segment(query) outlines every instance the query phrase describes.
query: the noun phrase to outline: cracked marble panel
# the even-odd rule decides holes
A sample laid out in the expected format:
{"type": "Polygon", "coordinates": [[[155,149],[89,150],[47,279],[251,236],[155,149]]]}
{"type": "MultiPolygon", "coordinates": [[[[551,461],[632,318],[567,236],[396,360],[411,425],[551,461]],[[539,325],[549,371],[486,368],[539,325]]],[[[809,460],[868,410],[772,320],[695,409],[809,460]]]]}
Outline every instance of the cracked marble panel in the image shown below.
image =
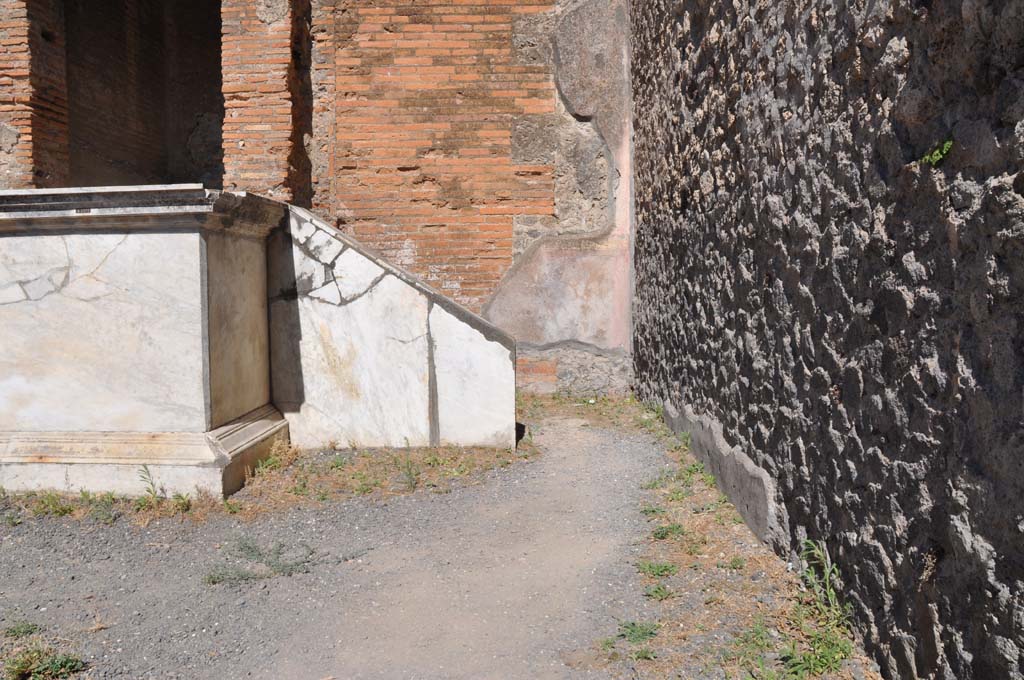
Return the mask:
{"type": "Polygon", "coordinates": [[[76,235],[16,236],[0,237],[0,390],[0,430],[45,431],[167,431],[200,432],[205,431],[200,246],[198,234],[91,234],[76,235]]]}
{"type": "Polygon", "coordinates": [[[348,304],[331,304],[315,298],[281,299],[271,302],[273,400],[290,421],[293,443],[303,447],[321,446],[332,441],[344,445],[375,446],[424,446],[430,444],[427,324],[427,299],[393,276],[387,276],[363,296],[348,304]]]}
{"type": "Polygon", "coordinates": [[[509,347],[489,339],[467,322],[431,303],[437,296],[406,275],[366,255],[327,225],[292,213],[289,232],[275,235],[269,243],[272,389],[273,401],[289,420],[293,442],[302,447],[324,446],[331,442],[360,446],[423,446],[433,444],[512,446],[515,441],[514,393],[516,372],[509,347]],[[433,365],[428,338],[428,309],[430,313],[435,356],[433,365]],[[436,364],[436,388],[431,395],[431,372],[436,364]]]}
{"type": "Polygon", "coordinates": [[[484,334],[460,320],[438,305],[433,305],[429,317],[437,391],[437,401],[440,444],[445,445],[459,445],[466,442],[501,447],[515,446],[515,367],[509,349],[498,342],[487,339],[484,334]]]}

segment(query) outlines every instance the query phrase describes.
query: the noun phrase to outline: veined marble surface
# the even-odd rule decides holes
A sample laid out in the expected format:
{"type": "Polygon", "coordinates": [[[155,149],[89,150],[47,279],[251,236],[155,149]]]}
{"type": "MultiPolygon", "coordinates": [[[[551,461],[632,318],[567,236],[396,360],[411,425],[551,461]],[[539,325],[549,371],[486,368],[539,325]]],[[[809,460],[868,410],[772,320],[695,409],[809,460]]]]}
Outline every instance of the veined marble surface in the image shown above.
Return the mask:
{"type": "Polygon", "coordinates": [[[1,236],[0,246],[0,431],[41,431],[202,432],[206,429],[202,316],[201,249],[199,233],[89,233],[77,235],[1,236]]]}
{"type": "Polygon", "coordinates": [[[288,232],[275,235],[269,244],[272,390],[273,401],[289,420],[292,442],[304,448],[332,445],[367,447],[449,445],[515,446],[515,371],[513,342],[482,320],[462,311],[411,276],[367,255],[339,232],[304,211],[293,208],[288,232]]]}

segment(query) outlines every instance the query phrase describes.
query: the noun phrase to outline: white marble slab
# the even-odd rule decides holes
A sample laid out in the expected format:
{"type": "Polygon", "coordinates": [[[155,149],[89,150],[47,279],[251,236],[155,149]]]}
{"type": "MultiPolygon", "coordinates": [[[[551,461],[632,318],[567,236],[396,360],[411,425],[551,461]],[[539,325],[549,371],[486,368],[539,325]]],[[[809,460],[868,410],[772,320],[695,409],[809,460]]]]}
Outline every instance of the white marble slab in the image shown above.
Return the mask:
{"type": "Polygon", "coordinates": [[[200,238],[197,233],[149,233],[115,234],[94,233],[73,235],[0,236],[0,384],[0,431],[41,431],[202,432],[206,430],[206,408],[203,382],[204,372],[200,238]]]}
{"type": "Polygon", "coordinates": [[[293,442],[302,447],[318,447],[332,444],[364,447],[450,445],[514,446],[515,442],[515,370],[513,340],[466,310],[460,310],[414,277],[368,254],[349,238],[304,211],[293,208],[287,233],[272,237],[269,254],[272,400],[288,419],[293,442]]]}
{"type": "Polygon", "coordinates": [[[285,314],[284,306],[298,304],[298,326],[284,337],[276,337],[276,353],[295,352],[298,363],[280,361],[272,364],[275,383],[300,381],[302,395],[290,403],[275,396],[283,413],[298,426],[291,431],[293,443],[307,448],[331,443],[371,447],[426,446],[430,443],[427,325],[427,300],[394,277],[386,277],[354,302],[333,304],[309,297],[273,302],[270,314],[285,314]],[[290,369],[298,369],[299,374],[284,375],[290,369]]]}
{"type": "Polygon", "coordinates": [[[498,341],[488,338],[479,330],[465,323],[438,305],[433,305],[429,316],[431,336],[433,343],[433,359],[436,385],[440,445],[458,445],[468,442],[499,447],[515,446],[515,365],[509,349],[498,341]]]}

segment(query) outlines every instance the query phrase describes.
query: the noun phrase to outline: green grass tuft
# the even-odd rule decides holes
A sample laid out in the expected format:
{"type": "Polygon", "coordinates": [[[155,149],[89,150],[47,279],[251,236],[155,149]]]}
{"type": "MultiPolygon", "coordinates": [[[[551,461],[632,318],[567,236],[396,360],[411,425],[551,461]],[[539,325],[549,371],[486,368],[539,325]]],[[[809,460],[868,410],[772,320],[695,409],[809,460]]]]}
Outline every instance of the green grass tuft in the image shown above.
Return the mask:
{"type": "Polygon", "coordinates": [[[637,566],[639,572],[647,576],[655,578],[660,578],[674,575],[679,571],[676,565],[668,563],[661,563],[645,561],[641,561],[637,566]]]}
{"type": "Polygon", "coordinates": [[[4,629],[3,636],[7,638],[17,639],[30,636],[40,631],[40,626],[29,622],[18,622],[4,629]]]}
{"type": "Polygon", "coordinates": [[[235,583],[272,578],[276,576],[290,576],[300,573],[307,573],[313,561],[314,550],[307,546],[301,546],[297,554],[289,557],[286,547],[282,544],[276,544],[269,548],[262,548],[250,538],[240,538],[231,551],[238,557],[256,566],[246,567],[235,565],[227,565],[215,568],[204,577],[204,582],[209,585],[215,585],[227,583],[235,583]]]}
{"type": "Polygon", "coordinates": [[[638,622],[628,621],[620,624],[619,629],[618,637],[632,644],[637,644],[645,642],[653,638],[657,635],[660,625],[653,622],[638,622]]]}
{"type": "Polygon", "coordinates": [[[47,647],[39,646],[33,646],[13,654],[7,659],[4,665],[5,680],[54,680],[68,677],[86,669],[84,662],[77,658],[66,654],[59,654],[47,647]]]}
{"type": "Polygon", "coordinates": [[[647,587],[645,590],[645,596],[660,602],[671,598],[675,596],[674,592],[663,584],[658,584],[656,585],[647,587]]]}
{"type": "Polygon", "coordinates": [[[657,540],[664,540],[672,538],[676,538],[685,535],[686,531],[682,525],[677,523],[673,523],[666,525],[660,526],[654,529],[652,533],[652,537],[657,540]]]}

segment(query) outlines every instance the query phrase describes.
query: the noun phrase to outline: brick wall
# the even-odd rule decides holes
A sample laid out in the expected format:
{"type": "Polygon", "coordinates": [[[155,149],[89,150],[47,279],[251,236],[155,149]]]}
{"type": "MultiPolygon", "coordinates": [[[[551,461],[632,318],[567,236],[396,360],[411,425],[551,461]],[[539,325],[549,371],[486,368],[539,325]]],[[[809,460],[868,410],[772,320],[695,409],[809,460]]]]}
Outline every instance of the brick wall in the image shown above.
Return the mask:
{"type": "Polygon", "coordinates": [[[221,9],[222,31],[222,90],[225,101],[223,136],[224,152],[224,188],[257,192],[282,199],[292,198],[288,186],[292,123],[292,106],[289,88],[289,66],[291,62],[292,15],[287,2],[262,0],[224,0],[221,9]]]}
{"type": "Polygon", "coordinates": [[[395,262],[428,279],[457,301],[479,311],[513,261],[513,218],[518,215],[553,215],[554,170],[551,165],[515,165],[511,152],[511,129],[516,116],[554,112],[555,90],[549,66],[518,62],[513,43],[513,23],[517,18],[553,9],[553,3],[525,3],[518,0],[428,0],[416,3],[384,0],[380,2],[318,2],[313,7],[315,105],[313,163],[314,208],[395,262]]]}
{"type": "Polygon", "coordinates": [[[533,394],[552,394],[558,391],[558,362],[548,358],[519,355],[517,359],[517,390],[533,394]]]}
{"type": "Polygon", "coordinates": [[[31,54],[32,158],[34,185],[42,188],[66,186],[69,178],[69,137],[64,3],[59,0],[27,0],[30,23],[29,45],[31,54]]]}
{"type": "Polygon", "coordinates": [[[16,188],[30,186],[32,180],[30,56],[28,43],[29,27],[27,7],[22,0],[0,0],[0,188],[16,188]]]}
{"type": "Polygon", "coordinates": [[[161,4],[155,0],[65,0],[67,28],[67,97],[69,104],[70,154],[70,182],[82,186],[154,183],[164,181],[166,170],[163,105],[165,52],[163,41],[163,13],[161,4]]]}
{"type": "Polygon", "coordinates": [[[223,182],[222,148],[223,105],[220,69],[221,61],[221,36],[220,3],[209,0],[178,0],[164,4],[165,29],[164,40],[167,59],[165,94],[165,132],[167,159],[166,180],[173,182],[202,182],[210,187],[219,188],[223,182]]]}

